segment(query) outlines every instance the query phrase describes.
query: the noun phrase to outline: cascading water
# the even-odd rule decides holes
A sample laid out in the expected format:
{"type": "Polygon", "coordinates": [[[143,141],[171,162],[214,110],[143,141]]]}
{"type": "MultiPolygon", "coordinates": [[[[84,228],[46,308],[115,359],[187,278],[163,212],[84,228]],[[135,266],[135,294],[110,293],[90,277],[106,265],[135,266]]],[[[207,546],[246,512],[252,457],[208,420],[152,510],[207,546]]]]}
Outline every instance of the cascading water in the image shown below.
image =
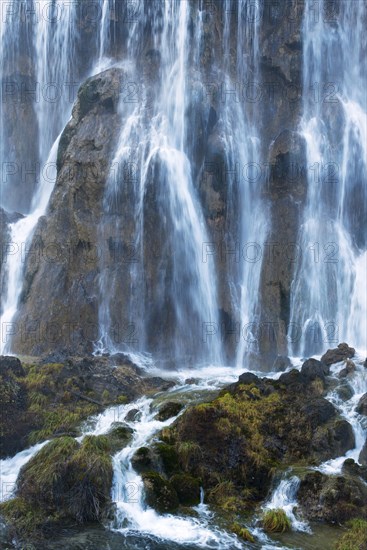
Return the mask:
{"type": "MultiPolygon", "coordinates": [[[[217,301],[214,269],[212,263],[202,262],[202,245],[208,241],[203,217],[192,180],[192,168],[185,149],[187,134],[186,112],[187,104],[189,3],[165,3],[162,13],[147,9],[153,30],[158,29],[153,36],[154,45],[153,56],[159,53],[161,72],[154,101],[147,94],[141,104],[136,106],[123,103],[121,109],[124,121],[112,166],[117,166],[117,177],[114,172],[107,182],[104,205],[105,215],[101,224],[101,238],[106,240],[121,233],[122,228],[132,224],[131,241],[137,256],[136,261],[126,265],[126,270],[122,274],[120,267],[102,266],[100,280],[101,301],[100,310],[100,326],[101,336],[98,349],[116,350],[122,347],[112,339],[114,327],[128,314],[125,323],[139,328],[138,349],[161,352],[169,350],[173,359],[187,356],[188,343],[192,352],[209,362],[220,360],[220,347],[218,339],[205,343],[201,337],[204,324],[217,324],[217,301]],[[154,253],[151,229],[161,234],[161,238],[166,244],[158,258],[154,253]],[[128,302],[116,312],[116,299],[122,292],[128,302]],[[156,227],[152,227],[147,207],[157,210],[156,227]],[[152,276],[154,289],[147,293],[143,281],[152,276]],[[129,207],[132,214],[123,209],[123,200],[132,196],[129,207]],[[147,104],[150,99],[152,111],[147,119],[147,104]]],[[[136,44],[133,38],[129,41],[131,66],[136,54],[136,44]]],[[[134,26],[133,33],[138,36],[139,29],[134,26]]]]}
{"type": "Polygon", "coordinates": [[[48,160],[43,167],[40,184],[38,189],[32,201],[31,210],[28,216],[27,216],[10,225],[10,238],[9,253],[6,259],[2,275],[6,283],[6,291],[1,303],[1,316],[0,318],[1,328],[0,354],[9,351],[11,336],[14,332],[14,328],[12,324],[13,319],[16,314],[23,281],[23,271],[26,254],[30,247],[32,238],[38,221],[41,216],[45,214],[47,207],[56,179],[56,160],[59,141],[59,136],[52,146],[48,160]]]}
{"type": "Polygon", "coordinates": [[[272,494],[271,498],[265,505],[265,510],[280,509],[284,510],[291,522],[293,529],[298,531],[311,532],[309,526],[304,522],[298,519],[295,514],[295,510],[297,507],[297,494],[301,480],[296,476],[292,476],[281,480],[280,482],[272,494]]]}
{"type": "MultiPolygon", "coordinates": [[[[238,225],[228,226],[229,234],[225,239],[229,249],[239,244],[240,252],[239,262],[229,269],[229,285],[235,317],[239,322],[241,332],[236,352],[236,364],[239,368],[244,365],[246,353],[252,351],[258,351],[256,346],[259,315],[259,289],[261,269],[261,253],[268,229],[266,205],[261,199],[261,179],[258,172],[260,166],[261,150],[259,132],[260,111],[258,103],[225,100],[222,114],[223,124],[223,135],[227,164],[229,192],[229,218],[235,220],[238,216],[238,225]],[[249,327],[250,338],[244,337],[244,328],[249,327]]],[[[232,90],[239,84],[259,81],[259,24],[262,14],[260,4],[241,0],[238,7],[237,30],[237,40],[234,83],[227,75],[225,86],[225,90],[232,90]]],[[[224,35],[226,53],[225,57],[230,58],[230,25],[231,5],[227,2],[224,35]]]]}
{"type": "MultiPolygon", "coordinates": [[[[133,26],[128,41],[128,81],[137,82],[141,97],[138,104],[121,103],[122,128],[112,165],[118,170],[112,170],[105,190],[104,213],[100,227],[101,249],[112,239],[119,246],[122,234],[130,236],[129,246],[135,254],[134,260],[122,266],[105,263],[101,265],[99,322],[101,335],[95,351],[136,350],[169,354],[172,360],[182,364],[189,359],[209,363],[220,363],[222,343],[219,326],[215,260],[211,254],[203,260],[203,246],[211,240],[206,229],[203,210],[198,200],[192,173],[202,173],[203,167],[195,167],[196,149],[195,121],[188,114],[193,107],[192,90],[200,73],[204,38],[204,9],[197,15],[194,41],[188,46],[192,22],[189,2],[165,3],[161,11],[155,7],[147,7],[144,22],[133,26]],[[152,48],[147,54],[156,65],[157,77],[153,82],[141,83],[134,62],[138,55],[138,37],[144,33],[148,20],[152,35],[152,48]],[[134,329],[139,334],[136,342],[116,342],[115,336],[121,323],[134,329]],[[154,233],[160,236],[161,240],[151,238],[154,233]],[[194,137],[189,139],[188,126],[194,137]]],[[[226,91],[222,104],[217,106],[218,113],[217,130],[223,147],[228,191],[228,209],[226,226],[221,245],[228,250],[249,243],[252,247],[247,258],[230,262],[226,278],[230,307],[239,326],[256,325],[261,264],[258,255],[267,233],[266,210],[260,198],[261,190],[255,168],[259,166],[260,144],[257,127],[259,118],[258,107],[231,97],[230,90],[251,78],[256,79],[258,68],[258,25],[261,18],[260,9],[249,2],[241,0],[238,5],[236,34],[237,52],[232,77],[218,67],[226,91]],[[244,49],[248,52],[246,58],[240,54],[244,49]]],[[[224,60],[231,56],[231,6],[229,2],[223,8],[223,36],[224,60]]],[[[245,353],[252,349],[252,343],[239,338],[235,352],[237,365],[243,365],[245,353]]]]}
{"type": "MultiPolygon", "coordinates": [[[[38,220],[45,214],[56,179],[56,164],[59,135],[70,115],[76,84],[74,80],[78,72],[75,51],[79,41],[78,22],[78,3],[59,0],[35,2],[28,0],[16,6],[9,4],[2,13],[1,36],[1,72],[3,79],[1,88],[0,123],[1,133],[0,156],[2,172],[1,205],[25,211],[27,216],[9,225],[7,248],[0,253],[5,255],[1,276],[1,330],[0,353],[9,352],[11,348],[11,336],[16,329],[12,326],[22,288],[24,264],[38,220]],[[11,110],[25,100],[19,92],[25,88],[32,100],[27,100],[31,107],[29,116],[34,118],[37,147],[27,166],[25,158],[14,156],[14,144],[5,139],[4,131],[9,124],[9,117],[18,115],[11,110]],[[14,81],[8,76],[15,67],[21,65],[21,55],[27,56],[29,63],[28,70],[33,78],[27,83],[14,81]],[[27,169],[34,174],[36,184],[34,190],[31,185],[25,190],[14,188],[13,180],[8,181],[8,175],[16,173],[19,180],[27,169]],[[3,90],[9,90],[14,93],[4,96],[3,90]]],[[[101,0],[104,14],[99,33],[100,46],[97,61],[101,62],[109,43],[106,3],[101,0]]],[[[19,121],[12,120],[12,126],[19,127],[19,121]]]]}
{"type": "Polygon", "coordinates": [[[310,1],[306,3],[303,30],[304,57],[303,64],[303,115],[300,129],[306,141],[307,149],[308,198],[300,231],[299,244],[303,253],[295,272],[291,295],[291,326],[298,326],[303,333],[290,350],[292,354],[306,356],[323,351],[326,342],[338,342],[349,339],[359,349],[366,349],[366,321],[367,315],[365,281],[362,280],[367,268],[366,246],[367,242],[366,226],[360,221],[366,218],[367,138],[366,114],[367,110],[365,90],[366,68],[363,58],[366,52],[366,35],[363,30],[366,19],[366,4],[362,2],[341,2],[330,11],[330,3],[321,1],[316,14],[310,1]]]}

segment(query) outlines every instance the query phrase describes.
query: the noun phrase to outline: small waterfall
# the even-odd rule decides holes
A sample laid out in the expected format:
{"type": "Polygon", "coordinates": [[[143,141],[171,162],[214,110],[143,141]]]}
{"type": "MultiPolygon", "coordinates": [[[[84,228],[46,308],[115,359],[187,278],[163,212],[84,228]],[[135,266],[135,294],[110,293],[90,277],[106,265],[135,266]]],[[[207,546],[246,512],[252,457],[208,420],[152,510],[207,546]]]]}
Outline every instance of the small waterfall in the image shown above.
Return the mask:
{"type": "MultiPolygon", "coordinates": [[[[341,472],[344,461],[348,458],[352,458],[358,463],[360,453],[367,437],[367,425],[365,417],[358,414],[355,410],[361,397],[366,393],[367,387],[367,374],[366,370],[362,365],[363,358],[360,356],[356,362],[356,369],[354,373],[348,377],[348,382],[353,389],[353,395],[348,400],[342,400],[338,391],[338,387],[332,390],[326,397],[336,408],[340,413],[352,426],[355,438],[355,448],[347,452],[345,456],[335,458],[324,463],[317,469],[327,474],[337,474],[341,472]]],[[[344,363],[333,365],[331,375],[338,376],[341,370],[345,367],[344,363]]]]}
{"type": "Polygon", "coordinates": [[[300,483],[300,479],[296,476],[293,476],[282,479],[274,491],[269,501],[265,505],[265,510],[278,509],[282,509],[284,511],[291,522],[292,528],[296,531],[302,531],[311,533],[311,530],[307,524],[296,517],[295,510],[297,507],[297,495],[300,483]]]}
{"type": "Polygon", "coordinates": [[[308,356],[320,352],[328,345],[349,339],[359,350],[366,347],[366,319],[367,315],[365,282],[361,274],[366,272],[367,235],[365,225],[360,221],[366,218],[367,139],[365,82],[366,76],[364,58],[367,44],[363,26],[366,19],[366,6],[364,2],[341,2],[329,17],[327,2],[320,1],[318,16],[314,11],[310,0],[306,3],[303,31],[304,56],[303,79],[303,115],[300,129],[307,143],[308,196],[298,242],[303,253],[294,275],[291,298],[291,324],[302,328],[302,338],[293,345],[292,355],[308,356]]]}
{"type": "Polygon", "coordinates": [[[11,350],[11,335],[15,333],[15,328],[13,325],[13,320],[17,312],[18,304],[22,289],[24,266],[25,260],[30,248],[35,229],[39,218],[45,214],[47,207],[56,179],[56,164],[57,152],[60,136],[56,140],[51,149],[48,159],[43,168],[39,187],[32,201],[31,210],[29,215],[10,225],[10,237],[9,254],[6,256],[3,277],[6,282],[6,290],[1,305],[1,313],[0,322],[1,330],[0,355],[11,350]]]}

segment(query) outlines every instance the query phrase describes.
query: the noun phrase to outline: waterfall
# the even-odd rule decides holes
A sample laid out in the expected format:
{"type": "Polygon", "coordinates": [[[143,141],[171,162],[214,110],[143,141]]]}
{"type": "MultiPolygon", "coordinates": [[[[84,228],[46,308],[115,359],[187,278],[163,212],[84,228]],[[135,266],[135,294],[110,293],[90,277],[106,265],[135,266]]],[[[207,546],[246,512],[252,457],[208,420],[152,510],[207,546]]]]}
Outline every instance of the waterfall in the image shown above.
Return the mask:
{"type": "Polygon", "coordinates": [[[342,2],[337,7],[321,0],[318,10],[314,11],[312,1],[306,2],[303,30],[303,113],[300,129],[307,143],[307,163],[308,195],[299,235],[299,244],[303,254],[295,271],[291,294],[291,325],[302,329],[302,336],[292,347],[291,354],[305,356],[322,351],[326,346],[349,338],[357,348],[366,349],[366,299],[365,280],[367,236],[365,224],[360,222],[366,218],[367,137],[366,116],[367,110],[365,90],[366,66],[363,61],[367,44],[363,27],[366,20],[366,6],[364,2],[342,2]]]}
{"type": "MultiPolygon", "coordinates": [[[[25,262],[39,218],[45,214],[56,179],[56,160],[60,134],[69,118],[74,101],[75,90],[80,82],[74,80],[79,76],[81,60],[76,58],[76,51],[79,44],[79,14],[77,2],[65,2],[61,0],[27,1],[5,5],[1,15],[1,51],[0,66],[2,79],[1,84],[0,124],[1,138],[0,147],[1,173],[1,206],[22,211],[27,215],[9,226],[9,233],[5,249],[0,252],[5,255],[1,276],[1,330],[0,353],[9,352],[11,348],[11,336],[16,329],[12,322],[16,313],[22,289],[25,262]],[[22,143],[17,152],[15,145],[4,134],[11,123],[22,138],[22,143]],[[34,185],[19,186],[9,175],[23,181],[26,173],[34,175],[34,185]],[[18,79],[11,73],[26,63],[21,56],[27,59],[25,75],[18,79]],[[29,128],[18,115],[17,108],[26,110],[29,128]],[[23,148],[27,141],[33,143],[35,149],[23,148]],[[36,134],[32,136],[32,128],[36,134]]],[[[102,58],[109,43],[108,11],[106,7],[110,3],[100,0],[104,12],[100,27],[100,44],[99,57],[102,58]]]]}
{"type": "MultiPolygon", "coordinates": [[[[199,200],[194,173],[203,174],[203,166],[196,167],[196,122],[189,112],[197,107],[191,91],[197,88],[201,94],[208,94],[201,83],[204,79],[201,54],[206,37],[204,4],[197,12],[193,32],[189,2],[171,2],[160,9],[156,6],[146,7],[145,19],[133,25],[128,40],[128,63],[124,63],[127,72],[126,83],[136,83],[130,89],[138,95],[136,103],[121,102],[122,126],[105,191],[104,215],[100,224],[100,247],[104,251],[112,240],[119,247],[129,247],[135,258],[122,267],[104,259],[100,267],[99,289],[100,295],[99,318],[100,338],[96,345],[96,353],[121,350],[150,352],[160,356],[169,355],[173,361],[181,364],[190,359],[209,364],[223,361],[222,336],[220,327],[217,267],[215,254],[210,253],[203,260],[203,246],[211,242],[203,207],[199,200]],[[139,56],[139,40],[148,21],[152,47],[147,53],[156,65],[156,77],[151,81],[142,81],[137,70],[136,60],[139,56]],[[121,323],[137,335],[136,341],[118,341],[115,335],[121,332],[121,323]]],[[[260,165],[259,106],[233,97],[232,91],[241,83],[257,79],[259,70],[258,27],[261,17],[260,8],[245,0],[238,2],[236,35],[237,51],[232,74],[218,61],[214,68],[223,80],[223,97],[217,108],[216,127],[223,151],[228,201],[225,225],[220,244],[231,255],[231,249],[247,246],[248,256],[228,262],[225,280],[228,306],[238,326],[256,325],[259,311],[258,295],[261,269],[261,251],[267,232],[266,209],[261,199],[261,185],[257,171],[260,165]]],[[[223,57],[226,62],[231,57],[231,5],[223,5],[223,57]]],[[[243,365],[246,352],[254,349],[253,343],[239,337],[233,353],[237,365],[243,365]]]]}
{"type": "Polygon", "coordinates": [[[295,510],[297,507],[297,494],[301,480],[297,476],[293,476],[282,479],[274,491],[271,497],[264,507],[265,510],[278,509],[283,509],[292,524],[292,528],[297,531],[302,531],[310,533],[311,531],[308,524],[298,519],[295,514],[295,510]]]}
{"type": "MultiPolygon", "coordinates": [[[[154,49],[149,54],[159,57],[159,77],[153,99],[142,83],[141,100],[137,104],[122,102],[121,110],[124,121],[112,164],[118,171],[112,171],[106,186],[104,209],[100,230],[103,250],[108,239],[117,238],[130,226],[130,245],[136,253],[136,260],[126,264],[122,273],[120,266],[101,265],[100,286],[100,339],[96,350],[136,349],[170,354],[173,360],[188,357],[188,348],[193,355],[209,362],[220,362],[220,339],[206,342],[202,336],[204,327],[218,324],[215,274],[212,262],[202,262],[202,246],[208,241],[203,214],[194,185],[187,143],[189,139],[186,114],[188,95],[186,91],[188,76],[189,6],[187,2],[164,3],[162,11],[147,8],[147,15],[153,30],[154,49]],[[138,342],[116,342],[113,335],[122,319],[136,329],[139,335],[138,342]],[[156,246],[163,243],[162,249],[156,246]],[[155,241],[153,231],[157,234],[155,241]]],[[[136,44],[133,36],[144,31],[134,26],[129,40],[130,82],[140,81],[135,68],[136,44]]]]}
{"type": "Polygon", "coordinates": [[[18,303],[22,288],[24,263],[26,256],[30,249],[32,239],[39,218],[45,214],[50,197],[56,180],[56,162],[57,152],[60,136],[56,140],[52,147],[47,161],[43,167],[39,187],[32,201],[31,210],[29,215],[10,225],[10,238],[9,253],[5,261],[5,266],[3,275],[4,279],[7,283],[6,289],[1,305],[1,316],[0,318],[1,328],[0,355],[10,350],[11,336],[16,330],[12,323],[17,311],[18,303]]]}

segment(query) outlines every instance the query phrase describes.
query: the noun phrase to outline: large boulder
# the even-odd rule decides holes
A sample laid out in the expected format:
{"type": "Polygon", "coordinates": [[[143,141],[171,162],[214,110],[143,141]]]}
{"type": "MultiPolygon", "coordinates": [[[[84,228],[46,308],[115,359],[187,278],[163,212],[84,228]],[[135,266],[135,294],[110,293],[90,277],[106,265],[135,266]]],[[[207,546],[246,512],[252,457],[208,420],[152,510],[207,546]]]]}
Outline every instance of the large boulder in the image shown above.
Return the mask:
{"type": "Polygon", "coordinates": [[[354,447],[355,441],[352,427],[338,413],[331,403],[319,395],[319,384],[295,370],[281,376],[278,381],[262,378],[261,380],[251,373],[244,373],[237,383],[229,386],[213,401],[189,408],[176,420],[172,427],[164,429],[161,435],[166,456],[170,457],[168,464],[175,470],[168,472],[162,462],[163,470],[168,474],[186,473],[201,480],[209,501],[226,509],[246,509],[265,497],[270,487],[274,467],[289,464],[303,463],[319,464],[325,460],[338,457],[354,447]]]}
{"type": "Polygon", "coordinates": [[[52,521],[55,525],[69,521],[80,523],[93,522],[100,522],[106,518],[111,503],[110,496],[113,475],[112,462],[108,440],[103,436],[86,436],[80,444],[72,437],[63,437],[55,439],[43,447],[20,471],[17,482],[16,498],[3,506],[1,510],[17,535],[24,535],[24,528],[28,528],[28,537],[35,530],[52,521]],[[33,517],[35,518],[33,526],[28,519],[33,517]]]}
{"type": "Polygon", "coordinates": [[[150,471],[152,472],[147,472],[142,475],[144,485],[145,497],[146,503],[157,511],[161,513],[173,512],[178,509],[179,501],[177,493],[172,484],[157,473],[150,471]]]}
{"type": "Polygon", "coordinates": [[[331,365],[348,359],[354,357],[355,353],[355,349],[349,346],[345,343],[340,343],[336,348],[327,350],[327,352],[321,357],[321,361],[327,365],[331,365]]]}
{"type": "Polygon", "coordinates": [[[313,380],[317,378],[325,379],[325,376],[329,374],[330,370],[328,366],[324,363],[313,358],[310,358],[303,363],[301,370],[302,375],[310,380],[313,380]]]}
{"type": "Polygon", "coordinates": [[[184,405],[181,403],[176,402],[172,401],[169,401],[165,403],[159,408],[159,411],[155,417],[156,419],[160,421],[164,421],[178,415],[181,410],[183,409],[184,405]]]}
{"type": "Polygon", "coordinates": [[[355,411],[362,415],[367,416],[367,393],[365,393],[360,399],[358,403],[355,411]]]}
{"type": "Polygon", "coordinates": [[[343,523],[354,518],[367,518],[367,486],[363,481],[353,476],[338,475],[334,476],[328,476],[319,472],[310,472],[305,475],[301,482],[297,496],[299,505],[303,515],[308,519],[312,521],[325,521],[329,523],[343,523]]]}

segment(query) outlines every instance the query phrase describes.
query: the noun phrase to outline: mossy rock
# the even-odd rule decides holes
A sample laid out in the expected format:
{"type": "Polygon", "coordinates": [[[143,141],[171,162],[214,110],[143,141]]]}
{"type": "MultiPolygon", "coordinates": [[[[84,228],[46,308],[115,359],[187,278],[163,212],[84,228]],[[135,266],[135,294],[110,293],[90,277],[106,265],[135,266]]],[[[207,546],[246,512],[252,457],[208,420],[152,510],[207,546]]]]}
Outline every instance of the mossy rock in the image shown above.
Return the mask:
{"type": "Polygon", "coordinates": [[[347,523],[348,531],[343,534],[336,546],[336,550],[365,550],[367,547],[367,521],[360,519],[355,519],[347,523]]]}
{"type": "Polygon", "coordinates": [[[170,482],[169,482],[156,472],[146,472],[142,474],[145,492],[145,500],[148,505],[158,512],[163,513],[173,512],[176,511],[179,505],[179,500],[176,491],[170,482]]]}
{"type": "Polygon", "coordinates": [[[200,484],[199,480],[187,474],[175,474],[170,478],[170,482],[176,491],[180,504],[184,506],[194,506],[200,504],[200,484]]]}
{"type": "Polygon", "coordinates": [[[81,523],[93,521],[101,521],[104,517],[110,503],[110,492],[113,474],[112,462],[110,454],[111,448],[108,438],[104,436],[86,436],[80,444],[71,437],[62,437],[55,439],[43,447],[21,470],[18,477],[16,494],[28,504],[41,508],[45,514],[59,518],[68,518],[81,523]]]}
{"type": "Polygon", "coordinates": [[[139,473],[147,472],[156,469],[156,457],[152,449],[147,447],[140,447],[134,454],[131,460],[132,467],[139,473]]]}
{"type": "Polygon", "coordinates": [[[112,454],[120,450],[130,443],[133,435],[133,430],[128,426],[122,423],[116,422],[112,424],[112,425],[110,430],[106,436],[108,439],[111,448],[112,454]]]}
{"type": "Polygon", "coordinates": [[[155,453],[160,460],[162,465],[162,467],[167,476],[171,476],[175,473],[180,473],[181,469],[179,463],[179,456],[174,446],[165,443],[156,443],[153,447],[155,453]]]}
{"type": "Polygon", "coordinates": [[[263,514],[262,521],[263,527],[266,532],[271,533],[283,533],[291,530],[291,523],[284,510],[280,509],[272,509],[267,511],[263,514]]]}
{"type": "Polygon", "coordinates": [[[177,416],[184,406],[183,404],[176,402],[170,401],[165,403],[160,407],[155,419],[163,422],[173,417],[177,416]]]}
{"type": "Polygon", "coordinates": [[[33,503],[28,502],[23,498],[17,497],[10,500],[0,503],[0,513],[4,518],[10,527],[10,534],[21,540],[34,539],[42,538],[42,531],[48,521],[48,517],[44,510],[33,503]]]}

